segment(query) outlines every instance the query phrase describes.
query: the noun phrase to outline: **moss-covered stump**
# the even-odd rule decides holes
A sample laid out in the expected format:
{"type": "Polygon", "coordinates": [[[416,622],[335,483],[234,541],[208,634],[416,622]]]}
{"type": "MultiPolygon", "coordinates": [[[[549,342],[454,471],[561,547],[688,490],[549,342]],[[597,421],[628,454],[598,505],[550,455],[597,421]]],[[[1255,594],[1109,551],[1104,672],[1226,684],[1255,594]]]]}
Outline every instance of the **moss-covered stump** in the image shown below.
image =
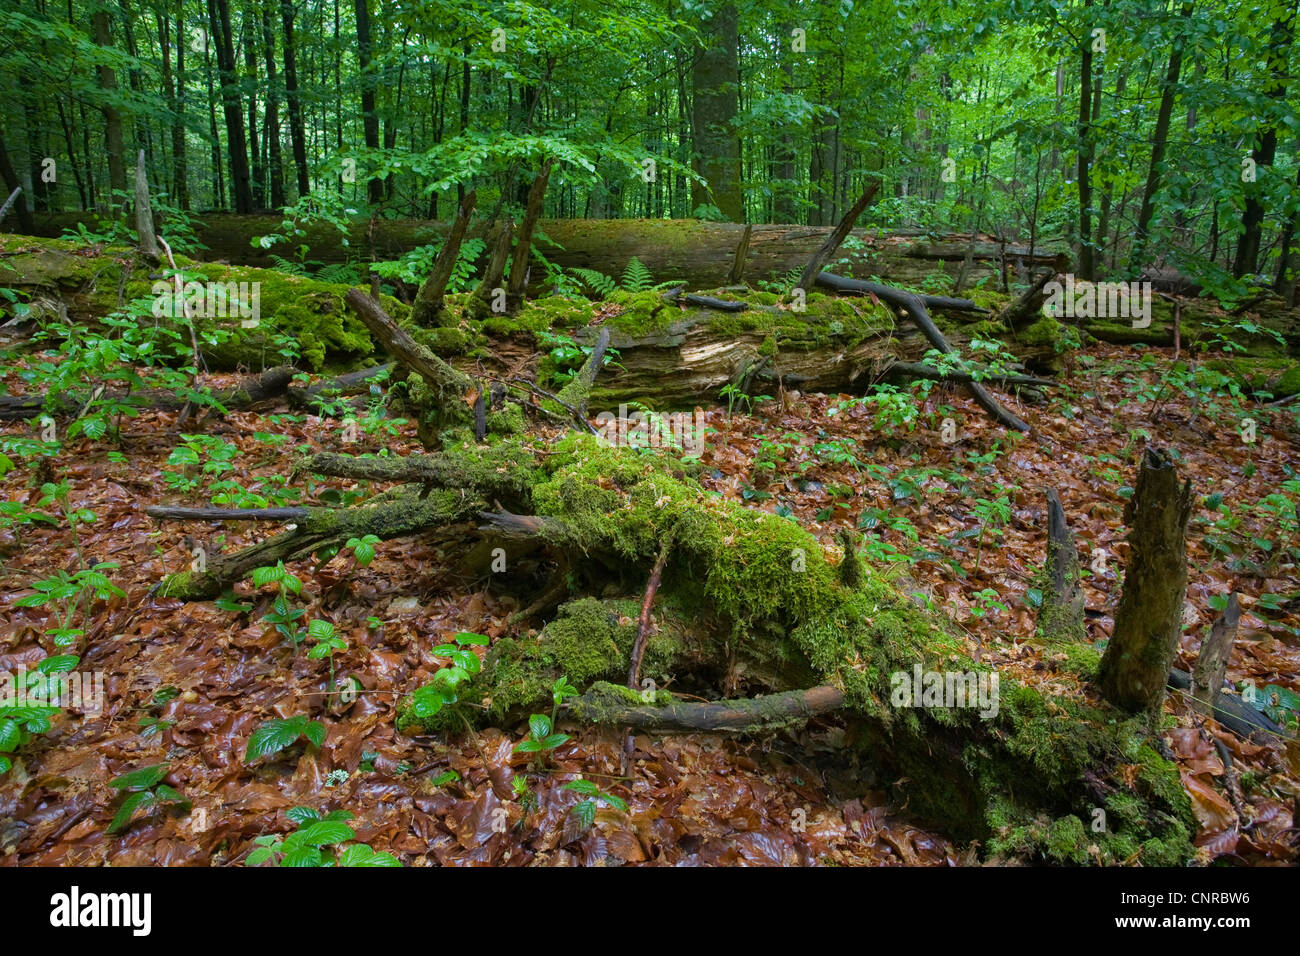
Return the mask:
{"type": "MultiPolygon", "coordinates": [[[[327,363],[345,365],[371,353],[372,345],[367,331],[343,303],[348,286],[289,275],[281,271],[194,261],[178,255],[175,260],[185,282],[233,284],[240,293],[256,291],[258,311],[256,327],[244,328],[245,319],[234,302],[208,317],[205,306],[194,316],[205,358],[213,369],[260,368],[281,364],[279,337],[291,339],[306,365],[317,370],[327,363]]],[[[0,286],[14,289],[39,300],[53,297],[65,304],[75,318],[92,322],[136,300],[146,300],[151,312],[160,284],[166,284],[160,269],[147,263],[130,248],[90,246],[78,241],[0,234],[0,286]]],[[[384,306],[394,317],[403,315],[408,307],[385,295],[384,306]]],[[[158,321],[173,321],[164,314],[158,321]]]]}
{"type": "MultiPolygon", "coordinates": [[[[577,686],[625,682],[646,571],[667,541],[671,554],[654,607],[657,625],[640,672],[653,681],[731,697],[831,685],[842,692],[844,710],[868,756],[903,780],[908,808],[947,827],[958,838],[983,840],[991,850],[1067,862],[1180,862],[1190,857],[1194,820],[1176,768],[1149,748],[1142,724],[1103,705],[1042,694],[971,660],[965,639],[909,592],[906,584],[873,567],[844,574],[841,555],[830,554],[794,521],[751,510],[704,491],[673,459],[604,447],[594,437],[573,435],[554,447],[531,494],[539,536],[576,560],[571,581],[590,592],[610,591],[610,564],[637,570],[612,598],[575,597],[536,635],[499,639],[459,699],[482,704],[480,719],[501,723],[549,705],[551,683],[561,675],[577,686]]],[[[399,728],[410,733],[452,731],[461,716],[424,708],[412,697],[400,706],[399,728]]]]}

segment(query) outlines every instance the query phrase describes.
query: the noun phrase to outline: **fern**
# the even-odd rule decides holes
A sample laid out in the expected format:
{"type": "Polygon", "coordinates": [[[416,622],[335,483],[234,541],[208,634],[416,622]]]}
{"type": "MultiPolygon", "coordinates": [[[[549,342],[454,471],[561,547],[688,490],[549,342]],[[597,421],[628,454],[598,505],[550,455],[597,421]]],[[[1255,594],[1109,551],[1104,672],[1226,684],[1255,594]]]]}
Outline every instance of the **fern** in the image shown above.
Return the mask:
{"type": "Polygon", "coordinates": [[[324,267],[317,273],[317,277],[320,281],[353,285],[359,284],[362,280],[358,270],[353,264],[340,264],[336,263],[324,267]]]}
{"type": "Polygon", "coordinates": [[[294,276],[306,277],[308,273],[306,268],[301,264],[274,254],[271,254],[275,269],[294,276]]]}
{"type": "Polygon", "coordinates": [[[606,297],[617,289],[617,285],[613,278],[596,270],[583,267],[572,267],[568,271],[579,280],[593,293],[602,298],[606,297]]]}
{"type": "Polygon", "coordinates": [[[649,291],[653,285],[653,276],[649,269],[634,256],[628,262],[623,274],[621,286],[626,291],[634,293],[649,291]]]}

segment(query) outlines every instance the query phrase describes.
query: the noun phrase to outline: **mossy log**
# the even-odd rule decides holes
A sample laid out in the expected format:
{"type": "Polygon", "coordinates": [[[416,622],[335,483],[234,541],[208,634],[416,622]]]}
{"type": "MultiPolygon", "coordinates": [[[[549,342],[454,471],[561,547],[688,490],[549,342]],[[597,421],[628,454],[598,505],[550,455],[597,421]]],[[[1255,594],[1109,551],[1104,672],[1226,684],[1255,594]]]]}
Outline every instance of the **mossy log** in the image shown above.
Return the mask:
{"type": "Polygon", "coordinates": [[[580,720],[599,725],[632,728],[643,731],[694,731],[750,734],[784,729],[805,724],[809,719],[839,711],[844,703],[843,693],[833,685],[740,699],[699,702],[677,701],[661,706],[646,701],[642,694],[624,687],[606,682],[596,682],[586,693],[567,703],[566,712],[580,720]]]}
{"type": "MultiPolygon", "coordinates": [[[[727,283],[736,265],[736,252],[748,228],[750,236],[742,269],[751,282],[804,268],[832,228],[773,224],[746,225],[692,220],[595,220],[543,219],[538,222],[540,248],[548,260],[564,268],[587,267],[618,278],[634,256],[660,280],[679,279],[696,289],[727,283]]],[[[974,258],[965,278],[968,284],[986,276],[995,280],[1004,265],[1013,271],[1018,261],[1026,268],[1068,269],[1067,248],[1061,243],[1040,244],[1031,258],[1028,248],[1000,243],[995,237],[856,229],[850,234],[863,243],[863,251],[855,257],[850,273],[861,278],[879,276],[896,283],[912,284],[938,273],[956,274],[969,250],[974,258]]],[[[440,241],[451,230],[451,223],[416,220],[363,220],[352,224],[346,236],[330,224],[301,224],[307,258],[327,264],[343,263],[356,258],[394,259],[419,246],[440,241]]],[[[208,248],[207,257],[238,265],[268,267],[274,264],[271,251],[252,244],[252,238],[280,231],[283,220],[280,216],[204,213],[197,224],[196,236],[208,248]]],[[[55,238],[78,223],[97,228],[92,214],[61,213],[37,215],[34,235],[55,238]]],[[[503,222],[490,228],[481,220],[470,224],[466,236],[485,238],[491,251],[503,222]]],[[[546,270],[534,266],[532,288],[535,293],[546,270]]]]}

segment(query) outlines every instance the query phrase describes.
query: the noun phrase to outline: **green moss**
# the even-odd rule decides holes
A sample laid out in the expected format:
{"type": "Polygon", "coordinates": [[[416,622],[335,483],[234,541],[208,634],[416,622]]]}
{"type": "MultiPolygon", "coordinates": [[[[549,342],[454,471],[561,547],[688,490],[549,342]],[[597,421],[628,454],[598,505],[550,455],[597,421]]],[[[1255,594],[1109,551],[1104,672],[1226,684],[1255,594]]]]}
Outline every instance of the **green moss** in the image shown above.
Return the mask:
{"type": "Polygon", "coordinates": [[[1215,359],[1205,362],[1206,366],[1227,375],[1244,388],[1252,392],[1266,392],[1279,398],[1297,394],[1300,390],[1300,363],[1293,358],[1239,357],[1228,359],[1215,359]]]}
{"type": "Polygon", "coordinates": [[[525,432],[527,424],[522,406],[513,402],[506,402],[500,407],[487,413],[486,422],[489,434],[506,435],[517,435],[525,432]]]}
{"type": "Polygon", "coordinates": [[[1059,321],[1053,317],[1044,315],[1032,324],[1020,330],[1015,336],[1015,340],[1022,345],[1035,346],[1048,346],[1054,350],[1058,348],[1064,336],[1064,328],[1059,321]]]}
{"type": "Polygon", "coordinates": [[[1062,669],[1086,680],[1091,680],[1095,678],[1101,660],[1101,652],[1091,645],[1084,643],[1065,643],[1060,645],[1060,649],[1064,652],[1065,658],[1061,665],[1062,669]]]}
{"type": "Polygon", "coordinates": [[[477,343],[478,339],[472,332],[459,328],[438,327],[429,329],[410,329],[413,339],[441,357],[462,354],[477,343]]]}

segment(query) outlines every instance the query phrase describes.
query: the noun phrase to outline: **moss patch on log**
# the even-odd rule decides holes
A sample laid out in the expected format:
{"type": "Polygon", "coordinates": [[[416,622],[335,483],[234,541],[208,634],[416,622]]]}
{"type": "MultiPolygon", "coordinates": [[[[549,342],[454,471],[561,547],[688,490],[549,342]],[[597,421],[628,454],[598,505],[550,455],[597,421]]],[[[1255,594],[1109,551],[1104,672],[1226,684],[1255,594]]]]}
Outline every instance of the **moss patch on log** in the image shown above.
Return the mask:
{"type": "MultiPolygon", "coordinates": [[[[960,839],[984,840],[993,851],[1062,862],[1169,862],[1189,859],[1195,824],[1175,767],[1147,747],[1144,725],[1098,703],[1040,693],[973,660],[964,637],[910,594],[907,581],[870,566],[847,584],[839,572],[839,559],[793,521],[749,509],[705,491],[670,457],[605,447],[593,436],[572,435],[555,445],[530,493],[534,512],[549,519],[542,534],[570,555],[647,569],[666,542],[671,542],[670,558],[655,605],[656,629],[641,671],[659,683],[671,673],[739,674],[752,692],[782,691],[829,683],[841,689],[863,751],[907,781],[904,796],[915,813],[940,822],[960,839]],[[918,666],[924,673],[958,673],[997,688],[993,706],[909,706],[895,698],[899,674],[909,679],[918,666]],[[1108,829],[1092,830],[1097,808],[1105,809],[1108,829]]],[[[498,639],[463,699],[486,702],[485,718],[501,721],[547,705],[551,683],[562,674],[576,685],[625,679],[638,611],[640,585],[633,580],[619,598],[578,598],[566,604],[538,635],[498,639]]],[[[451,717],[422,720],[407,701],[400,707],[399,727],[407,732],[452,730],[451,717]]]]}
{"type": "MultiPolygon", "coordinates": [[[[307,366],[317,370],[329,363],[349,363],[374,350],[368,332],[343,303],[348,286],[290,275],[281,271],[190,260],[178,255],[175,260],[185,282],[250,284],[246,288],[257,291],[258,325],[244,329],[238,308],[232,304],[225,315],[196,315],[195,323],[206,359],[216,369],[259,368],[280,363],[278,336],[292,340],[307,366]]],[[[74,312],[93,321],[136,300],[143,300],[149,312],[163,273],[138,257],[131,248],[89,246],[77,241],[0,234],[0,284],[31,293],[41,291],[58,295],[74,312]]],[[[392,316],[401,317],[409,310],[400,302],[384,295],[382,305],[392,316]]]]}

